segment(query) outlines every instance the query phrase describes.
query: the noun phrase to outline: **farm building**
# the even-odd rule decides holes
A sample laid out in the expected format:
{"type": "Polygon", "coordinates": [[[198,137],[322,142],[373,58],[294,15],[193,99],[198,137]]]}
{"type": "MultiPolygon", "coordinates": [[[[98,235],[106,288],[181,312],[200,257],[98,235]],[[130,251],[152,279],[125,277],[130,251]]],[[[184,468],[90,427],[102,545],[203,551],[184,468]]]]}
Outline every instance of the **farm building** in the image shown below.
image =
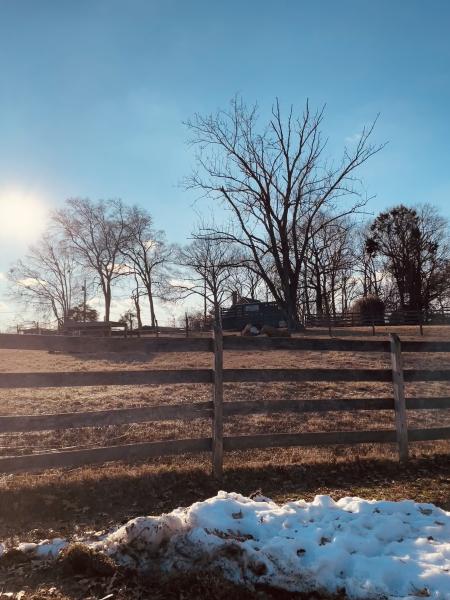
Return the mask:
{"type": "Polygon", "coordinates": [[[262,302],[253,298],[238,297],[234,295],[231,307],[221,309],[222,328],[225,330],[241,330],[249,323],[277,327],[286,326],[286,322],[284,314],[280,309],[276,302],[262,302]]]}
{"type": "Polygon", "coordinates": [[[82,335],[106,337],[119,334],[125,337],[127,336],[128,327],[125,323],[121,322],[110,321],[106,322],[102,321],[87,321],[85,322],[66,319],[62,328],[62,332],[67,335],[77,335],[82,336],[82,335]]]}

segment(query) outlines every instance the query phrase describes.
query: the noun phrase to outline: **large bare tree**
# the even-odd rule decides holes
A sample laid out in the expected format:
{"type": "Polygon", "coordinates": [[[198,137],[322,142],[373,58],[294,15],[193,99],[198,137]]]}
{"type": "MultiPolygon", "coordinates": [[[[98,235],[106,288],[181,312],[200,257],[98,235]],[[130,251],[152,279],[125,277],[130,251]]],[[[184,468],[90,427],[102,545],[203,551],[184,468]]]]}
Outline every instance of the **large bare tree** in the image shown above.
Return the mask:
{"type": "Polygon", "coordinates": [[[33,307],[39,313],[45,316],[52,315],[60,326],[75,303],[80,300],[81,292],[81,275],[77,264],[72,253],[63,240],[46,233],[38,242],[30,247],[26,256],[22,259],[17,261],[9,270],[8,277],[11,287],[12,297],[18,300],[29,307],[33,307]]]}
{"type": "Polygon", "coordinates": [[[129,273],[124,265],[120,262],[123,250],[128,240],[129,230],[126,226],[125,208],[121,200],[117,199],[93,201],[86,198],[75,198],[67,200],[65,207],[55,212],[53,216],[54,222],[58,225],[80,264],[94,274],[103,294],[105,310],[105,321],[109,321],[112,296],[112,285],[115,279],[129,273]]]}
{"type": "Polygon", "coordinates": [[[345,149],[341,160],[337,163],[327,161],[325,154],[326,144],[320,132],[323,116],[323,109],[312,113],[307,102],[302,116],[295,118],[292,109],[283,118],[278,101],[274,105],[271,116],[264,127],[260,128],[256,107],[248,107],[239,99],[234,99],[229,110],[206,116],[196,115],[187,123],[191,136],[191,141],[198,150],[198,168],[186,181],[187,187],[201,190],[216,201],[221,201],[230,212],[235,229],[226,231],[218,229],[209,233],[218,239],[236,244],[252,257],[252,267],[264,281],[273,297],[284,312],[290,328],[300,328],[299,288],[302,284],[301,269],[317,212],[327,209],[335,218],[355,211],[365,203],[354,175],[355,171],[381,148],[368,142],[374,126],[364,128],[355,144],[345,149]]]}

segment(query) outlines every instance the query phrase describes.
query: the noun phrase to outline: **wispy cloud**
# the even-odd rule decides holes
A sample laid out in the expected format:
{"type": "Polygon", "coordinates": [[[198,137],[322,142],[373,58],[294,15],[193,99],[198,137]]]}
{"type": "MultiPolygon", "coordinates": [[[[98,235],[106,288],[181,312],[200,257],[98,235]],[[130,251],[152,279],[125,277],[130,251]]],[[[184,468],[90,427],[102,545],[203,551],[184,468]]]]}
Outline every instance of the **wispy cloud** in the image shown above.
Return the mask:
{"type": "Polygon", "coordinates": [[[362,136],[362,131],[358,132],[346,137],[344,141],[345,141],[346,144],[351,144],[349,145],[356,144],[360,141],[360,140],[362,136]]]}

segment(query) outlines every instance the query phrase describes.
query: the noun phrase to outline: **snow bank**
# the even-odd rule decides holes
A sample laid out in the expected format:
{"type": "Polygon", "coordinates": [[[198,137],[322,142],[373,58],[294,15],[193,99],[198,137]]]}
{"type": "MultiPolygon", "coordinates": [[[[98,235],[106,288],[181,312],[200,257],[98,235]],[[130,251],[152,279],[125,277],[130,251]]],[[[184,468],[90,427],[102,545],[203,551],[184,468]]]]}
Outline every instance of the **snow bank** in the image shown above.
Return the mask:
{"type": "Polygon", "coordinates": [[[109,555],[119,563],[146,569],[158,568],[181,571],[218,568],[231,580],[245,585],[266,584],[292,591],[325,591],[331,593],[345,592],[350,599],[406,599],[429,597],[435,600],[450,600],[450,514],[430,504],[417,504],[411,501],[393,502],[344,498],[335,503],[329,496],[316,496],[313,502],[297,501],[280,506],[264,497],[250,499],[235,493],[219,492],[216,497],[159,517],[139,517],[91,545],[109,555]]]}

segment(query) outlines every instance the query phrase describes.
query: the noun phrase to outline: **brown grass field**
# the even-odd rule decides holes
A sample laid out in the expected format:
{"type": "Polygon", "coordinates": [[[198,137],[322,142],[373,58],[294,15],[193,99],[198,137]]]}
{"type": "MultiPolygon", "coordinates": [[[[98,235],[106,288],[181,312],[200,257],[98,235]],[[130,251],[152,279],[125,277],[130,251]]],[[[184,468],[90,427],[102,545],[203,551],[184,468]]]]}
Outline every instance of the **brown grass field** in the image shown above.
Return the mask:
{"type": "MultiPolygon", "coordinates": [[[[83,532],[105,530],[140,514],[156,514],[203,499],[217,492],[218,486],[210,476],[210,454],[164,457],[130,464],[114,463],[30,474],[0,475],[0,540],[10,544],[58,536],[69,537],[83,532]]],[[[398,499],[408,497],[418,501],[430,501],[450,511],[450,441],[410,444],[411,459],[407,465],[398,465],[396,446],[375,444],[259,450],[225,453],[225,477],[221,488],[246,494],[259,489],[278,502],[301,498],[311,499],[315,494],[330,494],[336,498],[351,495],[373,498],[398,499]]],[[[123,386],[0,390],[0,415],[54,413],[197,402],[211,399],[211,386],[203,385],[123,386]]],[[[158,440],[210,436],[212,422],[196,419],[188,422],[174,421],[94,428],[0,435],[0,455],[16,455],[62,448],[78,448],[158,440]]],[[[0,350],[0,372],[11,372],[165,369],[211,367],[213,355],[200,353],[160,354],[51,354],[47,352],[0,350]]],[[[261,415],[228,418],[225,423],[225,435],[278,432],[302,432],[394,428],[394,413],[390,411],[359,411],[351,413],[321,413],[261,415]]],[[[225,367],[291,368],[302,367],[369,368],[391,367],[389,354],[286,351],[266,352],[229,352],[225,353],[225,367]]],[[[334,398],[392,396],[392,386],[378,383],[310,383],[225,384],[224,400],[334,398]]],[[[58,569],[33,569],[27,564],[0,565],[0,592],[26,590],[26,598],[100,598],[108,586],[91,579],[88,588],[76,578],[67,579],[58,569]]],[[[251,597],[225,586],[214,587],[205,580],[162,584],[136,582],[128,583],[118,576],[122,589],[114,588],[114,598],[195,598],[251,597]],[[179,596],[180,585],[196,591],[189,595],[179,596]],[[150,584],[154,595],[145,595],[150,584]]],[[[450,426],[450,410],[408,411],[408,426],[413,427],[450,426]]],[[[406,368],[450,368],[450,354],[404,354],[406,368]]],[[[448,396],[450,391],[447,383],[407,384],[406,396],[448,396]]],[[[450,339],[450,327],[425,327],[425,339],[450,339]]],[[[418,328],[395,328],[403,339],[418,339],[418,328]]],[[[367,336],[367,328],[333,332],[337,335],[367,336]]],[[[385,336],[384,328],[378,328],[377,335],[385,336]]]]}

